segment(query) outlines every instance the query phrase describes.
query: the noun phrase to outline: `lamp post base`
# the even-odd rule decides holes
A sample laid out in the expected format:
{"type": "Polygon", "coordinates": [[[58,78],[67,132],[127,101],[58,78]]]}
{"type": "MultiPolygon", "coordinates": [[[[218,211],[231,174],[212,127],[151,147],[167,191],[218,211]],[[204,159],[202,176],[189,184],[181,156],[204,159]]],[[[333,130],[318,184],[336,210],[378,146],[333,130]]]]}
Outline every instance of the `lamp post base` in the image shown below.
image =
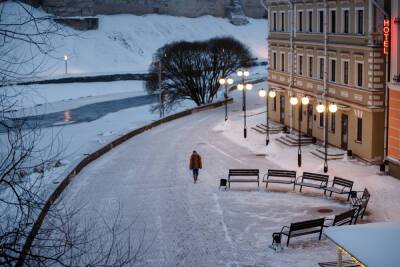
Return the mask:
{"type": "Polygon", "coordinates": [[[266,146],[270,145],[269,144],[269,140],[267,138],[266,142],[266,146]]]}
{"type": "Polygon", "coordinates": [[[298,167],[301,167],[302,163],[302,156],[299,152],[298,157],[298,167]]]}
{"type": "Polygon", "coordinates": [[[247,138],[247,128],[244,128],[244,138],[247,138]]]}
{"type": "Polygon", "coordinates": [[[328,166],[326,161],[324,164],[324,173],[327,173],[328,171],[328,166]]]}

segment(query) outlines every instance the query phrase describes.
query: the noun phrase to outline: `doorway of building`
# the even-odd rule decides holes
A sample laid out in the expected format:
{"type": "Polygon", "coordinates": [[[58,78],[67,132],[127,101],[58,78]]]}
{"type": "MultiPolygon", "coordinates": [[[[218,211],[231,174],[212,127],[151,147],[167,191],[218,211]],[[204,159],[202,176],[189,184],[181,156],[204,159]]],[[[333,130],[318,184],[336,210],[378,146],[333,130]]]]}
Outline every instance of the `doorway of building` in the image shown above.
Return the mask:
{"type": "Polygon", "coordinates": [[[349,149],[348,148],[348,115],[343,114],[342,116],[342,120],[341,127],[342,125],[341,138],[341,148],[345,150],[349,149]]]}
{"type": "Polygon", "coordinates": [[[285,124],[285,96],[282,96],[281,94],[280,99],[280,122],[281,124],[285,124]]]}
{"type": "Polygon", "coordinates": [[[314,105],[311,104],[307,105],[307,135],[310,137],[312,137],[313,125],[313,106],[314,105]]]}

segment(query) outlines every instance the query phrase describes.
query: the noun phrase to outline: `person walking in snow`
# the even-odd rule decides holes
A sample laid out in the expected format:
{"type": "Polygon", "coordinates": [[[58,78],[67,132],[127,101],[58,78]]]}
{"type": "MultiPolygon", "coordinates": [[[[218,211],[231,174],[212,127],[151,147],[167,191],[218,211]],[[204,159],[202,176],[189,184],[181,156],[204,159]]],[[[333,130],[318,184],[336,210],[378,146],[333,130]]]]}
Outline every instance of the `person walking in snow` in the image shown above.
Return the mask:
{"type": "Polygon", "coordinates": [[[194,150],[190,158],[190,164],[189,169],[193,171],[193,175],[194,183],[196,183],[198,178],[199,173],[199,169],[202,169],[202,160],[200,155],[194,150]]]}

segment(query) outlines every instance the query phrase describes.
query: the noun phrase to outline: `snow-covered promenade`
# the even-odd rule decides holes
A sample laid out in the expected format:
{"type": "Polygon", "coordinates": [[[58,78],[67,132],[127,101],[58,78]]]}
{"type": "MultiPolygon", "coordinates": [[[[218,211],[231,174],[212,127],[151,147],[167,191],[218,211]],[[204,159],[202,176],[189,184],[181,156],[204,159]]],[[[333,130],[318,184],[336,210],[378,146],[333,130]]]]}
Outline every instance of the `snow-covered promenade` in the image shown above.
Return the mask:
{"type": "MultiPolygon", "coordinates": [[[[144,266],[233,266],[237,265],[266,266],[314,266],[319,261],[335,259],[335,247],[326,240],[318,242],[316,237],[295,238],[290,248],[280,253],[276,253],[268,248],[272,232],[279,231],[281,227],[292,222],[325,216],[317,212],[320,207],[328,207],[336,213],[346,210],[347,205],[311,192],[304,194],[291,192],[289,187],[272,186],[272,191],[265,192],[264,185],[258,190],[255,184],[233,184],[230,191],[218,190],[219,178],[227,177],[228,168],[259,168],[263,174],[269,168],[282,168],[295,169],[295,149],[292,156],[287,155],[287,148],[281,147],[281,160],[256,155],[251,143],[259,142],[259,149],[264,149],[261,135],[249,130],[249,141],[243,142],[241,138],[241,98],[237,96],[234,104],[230,106],[230,122],[225,127],[223,123],[224,113],[223,108],[199,113],[161,126],[138,136],[99,159],[83,171],[66,191],[65,202],[74,207],[85,205],[85,216],[96,216],[97,212],[112,217],[120,205],[124,224],[135,222],[136,237],[144,235],[144,244],[150,248],[141,259],[144,266]],[[200,182],[194,185],[188,167],[190,153],[195,149],[202,155],[204,168],[200,173],[200,182]]],[[[376,167],[367,167],[343,161],[334,164],[353,164],[352,170],[357,177],[353,177],[349,172],[344,176],[355,181],[357,189],[363,189],[364,181],[372,192],[369,220],[374,221],[398,219],[400,209],[397,194],[400,182],[390,177],[375,177],[383,180],[373,182],[366,175],[375,176],[376,167]],[[391,211],[381,211],[379,207],[386,202],[391,211]],[[395,198],[388,200],[380,194],[395,198]]],[[[249,109],[255,111],[263,107],[265,101],[257,98],[255,92],[249,97],[249,109]]],[[[316,168],[320,161],[305,153],[305,161],[316,168]]],[[[250,124],[257,120],[262,121],[265,115],[251,117],[250,124]]],[[[276,155],[276,143],[271,147],[276,155]]]]}

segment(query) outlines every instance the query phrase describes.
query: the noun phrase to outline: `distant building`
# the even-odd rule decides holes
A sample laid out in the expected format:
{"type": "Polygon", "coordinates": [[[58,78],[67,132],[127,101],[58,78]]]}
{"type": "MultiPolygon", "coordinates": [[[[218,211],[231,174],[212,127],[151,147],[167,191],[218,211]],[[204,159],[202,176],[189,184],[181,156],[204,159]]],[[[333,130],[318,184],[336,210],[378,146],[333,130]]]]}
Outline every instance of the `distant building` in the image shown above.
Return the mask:
{"type": "Polygon", "coordinates": [[[353,154],[371,162],[381,162],[384,158],[385,94],[385,59],[383,48],[383,1],[359,0],[318,1],[312,0],[272,1],[266,0],[268,7],[269,29],[269,90],[276,90],[276,97],[269,100],[269,114],[272,119],[297,130],[300,119],[301,131],[323,141],[326,129],[329,143],[345,150],[351,150],[353,154]],[[317,113],[316,106],[320,103],[324,104],[327,110],[329,104],[336,104],[338,108],[337,113],[317,113]],[[300,98],[306,95],[310,100],[309,105],[290,105],[291,96],[300,98]]]}
{"type": "Polygon", "coordinates": [[[392,175],[400,178],[400,46],[399,42],[400,34],[400,2],[397,0],[392,0],[391,9],[391,19],[388,26],[390,27],[389,38],[391,38],[390,53],[391,62],[390,71],[390,83],[388,84],[389,88],[389,116],[388,123],[389,128],[388,133],[388,149],[389,173],[392,175]]]}

